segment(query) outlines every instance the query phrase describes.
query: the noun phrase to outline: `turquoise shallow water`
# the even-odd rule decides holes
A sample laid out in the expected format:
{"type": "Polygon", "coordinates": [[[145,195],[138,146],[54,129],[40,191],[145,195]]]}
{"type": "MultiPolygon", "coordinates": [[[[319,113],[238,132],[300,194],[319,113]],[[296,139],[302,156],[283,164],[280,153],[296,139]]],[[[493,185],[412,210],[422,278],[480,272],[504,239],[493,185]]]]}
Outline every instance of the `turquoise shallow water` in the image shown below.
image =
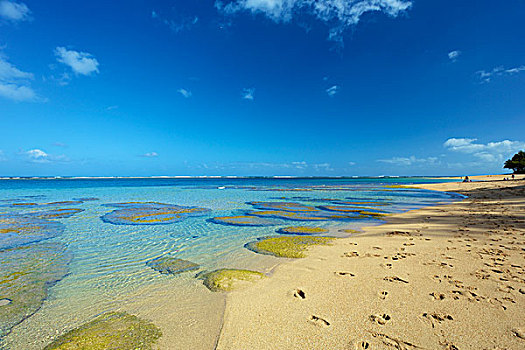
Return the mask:
{"type": "MultiPolygon", "coordinates": [[[[246,202],[256,201],[271,202],[291,202],[309,206],[342,205],[337,201],[354,202],[376,201],[386,205],[369,207],[376,210],[393,213],[460,199],[458,195],[421,190],[386,187],[395,184],[426,183],[435,181],[428,178],[308,179],[100,179],[6,180],[0,181],[0,215],[27,215],[35,212],[71,208],[83,209],[70,217],[50,220],[62,224],[64,229],[44,242],[62,245],[71,259],[67,269],[67,274],[54,285],[48,288],[46,298],[40,309],[10,330],[10,334],[3,337],[3,348],[40,348],[51,337],[104,311],[121,308],[132,299],[134,303],[140,303],[143,310],[149,309],[146,300],[167,288],[190,288],[179,294],[190,293],[194,289],[200,291],[187,304],[198,303],[198,296],[209,292],[194,277],[195,273],[190,272],[175,276],[162,275],[145,265],[148,260],[166,255],[198,263],[203,271],[223,267],[256,266],[256,254],[243,249],[244,244],[263,236],[274,235],[279,228],[294,225],[304,225],[328,228],[331,235],[343,236],[339,228],[356,228],[380,222],[372,217],[344,220],[306,221],[277,220],[276,225],[257,227],[223,225],[210,222],[211,217],[241,215],[255,208],[246,202]],[[102,204],[125,202],[148,201],[211,209],[201,216],[189,217],[175,223],[159,225],[115,225],[101,220],[102,216],[116,209],[102,204]],[[86,198],[97,199],[43,206],[40,204],[86,198]],[[38,206],[12,205],[37,202],[38,206]],[[26,344],[29,338],[33,339],[34,345],[26,344]],[[59,326],[49,325],[51,319],[59,326]]],[[[13,257],[0,251],[0,265],[13,257]]],[[[21,240],[17,245],[43,244],[21,240]]],[[[0,283],[0,300],[7,291],[0,283]]],[[[5,306],[0,306],[0,314],[5,311],[5,306]]],[[[179,304],[185,306],[184,300],[177,300],[179,304]]],[[[189,328],[195,325],[188,321],[189,328]]]]}

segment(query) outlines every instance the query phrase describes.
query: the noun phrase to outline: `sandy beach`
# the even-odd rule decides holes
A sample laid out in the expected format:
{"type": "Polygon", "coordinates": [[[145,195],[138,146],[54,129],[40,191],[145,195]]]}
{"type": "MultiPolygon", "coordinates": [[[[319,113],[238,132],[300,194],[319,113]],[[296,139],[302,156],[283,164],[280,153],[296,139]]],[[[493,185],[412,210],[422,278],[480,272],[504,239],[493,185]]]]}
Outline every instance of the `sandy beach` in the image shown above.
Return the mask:
{"type": "Polygon", "coordinates": [[[473,177],[476,182],[464,183],[457,182],[423,185],[425,189],[456,192],[469,196],[465,200],[451,204],[430,207],[390,216],[384,225],[365,228],[364,233],[353,237],[338,240],[332,245],[312,248],[307,258],[292,260],[280,265],[273,271],[271,277],[242,290],[234,291],[228,295],[224,321],[217,349],[521,349],[525,348],[525,185],[524,176],[517,177],[517,181],[501,181],[504,176],[473,177]]]}

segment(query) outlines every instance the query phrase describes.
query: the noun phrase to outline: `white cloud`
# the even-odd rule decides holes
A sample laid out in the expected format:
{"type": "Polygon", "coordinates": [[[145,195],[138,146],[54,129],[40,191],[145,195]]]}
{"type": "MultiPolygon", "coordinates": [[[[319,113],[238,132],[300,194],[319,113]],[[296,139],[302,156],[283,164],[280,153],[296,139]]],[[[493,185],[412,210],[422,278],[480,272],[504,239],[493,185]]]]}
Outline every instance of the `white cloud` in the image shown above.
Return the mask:
{"type": "Polygon", "coordinates": [[[26,152],[25,151],[26,154],[32,162],[41,163],[49,162],[49,155],[45,152],[39,149],[33,149],[26,152]]]}
{"type": "Polygon", "coordinates": [[[18,69],[1,56],[0,57],[0,96],[16,101],[33,101],[38,100],[37,96],[33,89],[30,86],[29,81],[34,78],[32,73],[24,72],[18,69]]]}
{"type": "Polygon", "coordinates": [[[29,9],[25,4],[20,2],[10,1],[4,0],[6,1],[0,1],[0,17],[7,20],[14,22],[20,21],[29,20],[31,11],[29,9]]]}
{"type": "Polygon", "coordinates": [[[4,150],[0,150],[0,161],[6,161],[8,160],[3,151],[4,150]]]}
{"type": "Polygon", "coordinates": [[[158,157],[158,153],[154,152],[150,152],[146,153],[140,156],[149,158],[158,157]]]}
{"type": "Polygon", "coordinates": [[[174,33],[178,33],[182,31],[190,29],[198,23],[199,19],[197,16],[189,17],[184,17],[177,20],[173,20],[164,18],[158,13],[156,11],[152,11],[151,16],[154,20],[158,20],[159,21],[170,28],[174,33]]]}
{"type": "Polygon", "coordinates": [[[395,157],[388,159],[381,159],[377,161],[381,162],[391,164],[399,166],[426,165],[434,165],[438,163],[438,158],[436,157],[418,158],[414,156],[409,156],[411,157],[395,157]]]}
{"type": "Polygon", "coordinates": [[[192,92],[188,90],[181,88],[176,91],[179,92],[183,97],[188,98],[192,96],[192,92]]]}
{"type": "Polygon", "coordinates": [[[340,88],[338,87],[340,86],[335,85],[327,89],[326,90],[327,94],[331,97],[332,97],[336,94],[337,94],[340,88]]]}
{"type": "Polygon", "coordinates": [[[352,166],[356,165],[356,162],[353,162],[352,161],[348,162],[349,167],[350,166],[352,166]]]}
{"type": "Polygon", "coordinates": [[[487,83],[491,81],[493,77],[500,76],[507,76],[517,74],[523,71],[525,71],[525,65],[521,65],[521,66],[510,68],[505,68],[502,66],[497,67],[492,69],[491,71],[487,71],[483,70],[476,72],[481,81],[487,83]]]}
{"type": "Polygon", "coordinates": [[[44,151],[40,149],[32,149],[22,153],[27,156],[27,157],[30,162],[37,163],[46,163],[64,161],[62,162],[69,161],[69,160],[66,156],[62,155],[54,155],[47,153],[44,151]]]}
{"type": "Polygon", "coordinates": [[[68,50],[63,47],[58,47],[55,49],[55,53],[58,62],[62,63],[70,67],[74,73],[84,75],[89,75],[93,73],[97,73],[100,71],[98,69],[99,63],[91,54],[84,52],[80,52],[72,50],[68,50]]]}
{"type": "Polygon", "coordinates": [[[217,0],[215,5],[218,10],[228,15],[245,11],[255,14],[260,13],[270,18],[276,22],[286,22],[290,21],[295,17],[307,14],[327,23],[330,27],[329,40],[342,41],[342,33],[348,28],[358,23],[362,15],[368,12],[381,12],[393,17],[397,16],[411,7],[412,2],[407,0],[236,0],[225,3],[221,0],[217,0]]]}
{"type": "Polygon", "coordinates": [[[448,53],[448,57],[451,61],[455,62],[459,57],[461,55],[461,51],[457,50],[456,50],[448,53]]]}
{"type": "Polygon", "coordinates": [[[332,168],[330,163],[322,163],[318,164],[313,164],[312,166],[315,171],[334,171],[334,169],[332,168]]]}
{"type": "Polygon", "coordinates": [[[254,100],[254,98],[255,88],[245,88],[244,90],[243,88],[241,95],[243,99],[250,100],[254,100]]]}
{"type": "Polygon", "coordinates": [[[471,155],[475,157],[479,160],[486,163],[500,163],[502,162],[516,152],[525,148],[525,142],[519,141],[514,141],[506,140],[494,142],[489,142],[485,144],[476,142],[478,140],[474,138],[451,138],[444,142],[443,146],[450,151],[471,155]]]}

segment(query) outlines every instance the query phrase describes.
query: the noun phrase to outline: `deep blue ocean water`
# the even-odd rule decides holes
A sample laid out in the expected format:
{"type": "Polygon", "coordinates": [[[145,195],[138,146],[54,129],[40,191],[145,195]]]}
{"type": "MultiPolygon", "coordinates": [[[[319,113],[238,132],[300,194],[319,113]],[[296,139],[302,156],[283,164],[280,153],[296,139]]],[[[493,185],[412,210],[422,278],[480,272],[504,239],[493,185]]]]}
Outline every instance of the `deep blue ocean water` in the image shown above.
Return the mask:
{"type": "MultiPolygon", "coordinates": [[[[76,208],[84,210],[67,218],[50,220],[62,223],[63,231],[45,241],[63,244],[72,258],[66,276],[48,290],[48,296],[41,309],[12,330],[7,343],[21,346],[30,334],[31,338],[50,337],[47,322],[59,319],[63,329],[70,322],[77,324],[101,312],[119,308],[130,298],[139,299],[143,290],[153,290],[156,284],[165,288],[171,284],[179,288],[185,284],[200,288],[199,292],[208,293],[191,272],[173,276],[162,275],[145,264],[149,260],[166,255],[198,263],[203,271],[222,267],[255,266],[248,260],[257,258],[257,254],[246,250],[243,245],[260,237],[274,235],[279,228],[295,225],[304,225],[328,228],[330,235],[341,236],[348,235],[338,231],[342,228],[358,229],[363,226],[381,223],[378,219],[333,220],[312,222],[280,220],[276,226],[256,227],[222,225],[210,222],[211,218],[219,216],[243,215],[254,207],[246,203],[254,201],[273,202],[292,202],[310,206],[337,205],[337,200],[358,202],[375,201],[386,205],[370,207],[390,213],[398,212],[461,199],[459,195],[424,190],[387,187],[398,184],[444,182],[431,178],[231,178],[143,178],[139,179],[36,179],[0,180],[0,215],[26,215],[39,211],[62,208],[76,208]],[[101,217],[116,209],[103,204],[146,201],[211,209],[207,213],[169,224],[157,225],[116,225],[103,221],[101,217]],[[97,199],[47,206],[41,204],[79,199],[97,199]],[[36,203],[28,206],[12,205],[21,203],[36,203]]],[[[35,244],[20,240],[19,244],[35,244]]],[[[0,264],[3,258],[0,249],[0,264]]]]}

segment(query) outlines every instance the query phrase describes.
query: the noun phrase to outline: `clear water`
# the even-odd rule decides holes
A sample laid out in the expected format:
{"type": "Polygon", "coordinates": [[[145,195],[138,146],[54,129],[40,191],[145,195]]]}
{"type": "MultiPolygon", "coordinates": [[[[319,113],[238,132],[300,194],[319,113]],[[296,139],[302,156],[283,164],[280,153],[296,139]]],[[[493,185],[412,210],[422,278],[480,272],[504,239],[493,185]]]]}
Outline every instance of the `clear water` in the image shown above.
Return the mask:
{"type": "MultiPolygon", "coordinates": [[[[381,200],[390,204],[377,208],[389,212],[399,212],[458,199],[459,195],[422,190],[385,188],[386,185],[435,182],[430,178],[295,179],[272,179],[266,178],[222,179],[54,179],[0,180],[0,200],[7,201],[14,200],[40,203],[71,200],[75,198],[94,197],[100,199],[66,207],[85,209],[72,217],[58,220],[65,225],[64,233],[47,241],[64,243],[72,257],[68,275],[49,289],[47,299],[40,310],[16,327],[3,340],[3,347],[15,349],[41,348],[53,337],[105,311],[117,309],[125,309],[158,321],[168,340],[176,338],[167,327],[170,323],[169,307],[163,308],[161,301],[177,304],[177,316],[184,314],[177,330],[178,334],[186,332],[198,338],[201,330],[210,325],[199,325],[201,321],[220,322],[220,309],[209,310],[210,305],[221,305],[222,296],[213,295],[190,273],[173,276],[162,275],[145,265],[148,260],[167,254],[197,263],[207,270],[224,267],[247,267],[267,271],[282,260],[268,256],[262,257],[243,248],[244,244],[262,236],[274,235],[277,228],[294,225],[307,225],[328,228],[332,235],[343,236],[338,230],[343,227],[356,229],[381,222],[374,219],[346,221],[301,222],[283,221],[281,225],[270,227],[242,227],[221,225],[209,222],[209,218],[243,213],[254,208],[245,202],[285,200],[315,206],[327,204],[319,201],[324,198],[359,201],[381,200]],[[103,222],[100,217],[114,209],[100,204],[131,201],[153,201],[184,206],[197,206],[211,209],[210,213],[201,217],[190,217],[182,221],[167,225],[115,225],[103,222]]],[[[36,210],[5,207],[0,207],[0,214],[31,212],[36,210]]]]}

